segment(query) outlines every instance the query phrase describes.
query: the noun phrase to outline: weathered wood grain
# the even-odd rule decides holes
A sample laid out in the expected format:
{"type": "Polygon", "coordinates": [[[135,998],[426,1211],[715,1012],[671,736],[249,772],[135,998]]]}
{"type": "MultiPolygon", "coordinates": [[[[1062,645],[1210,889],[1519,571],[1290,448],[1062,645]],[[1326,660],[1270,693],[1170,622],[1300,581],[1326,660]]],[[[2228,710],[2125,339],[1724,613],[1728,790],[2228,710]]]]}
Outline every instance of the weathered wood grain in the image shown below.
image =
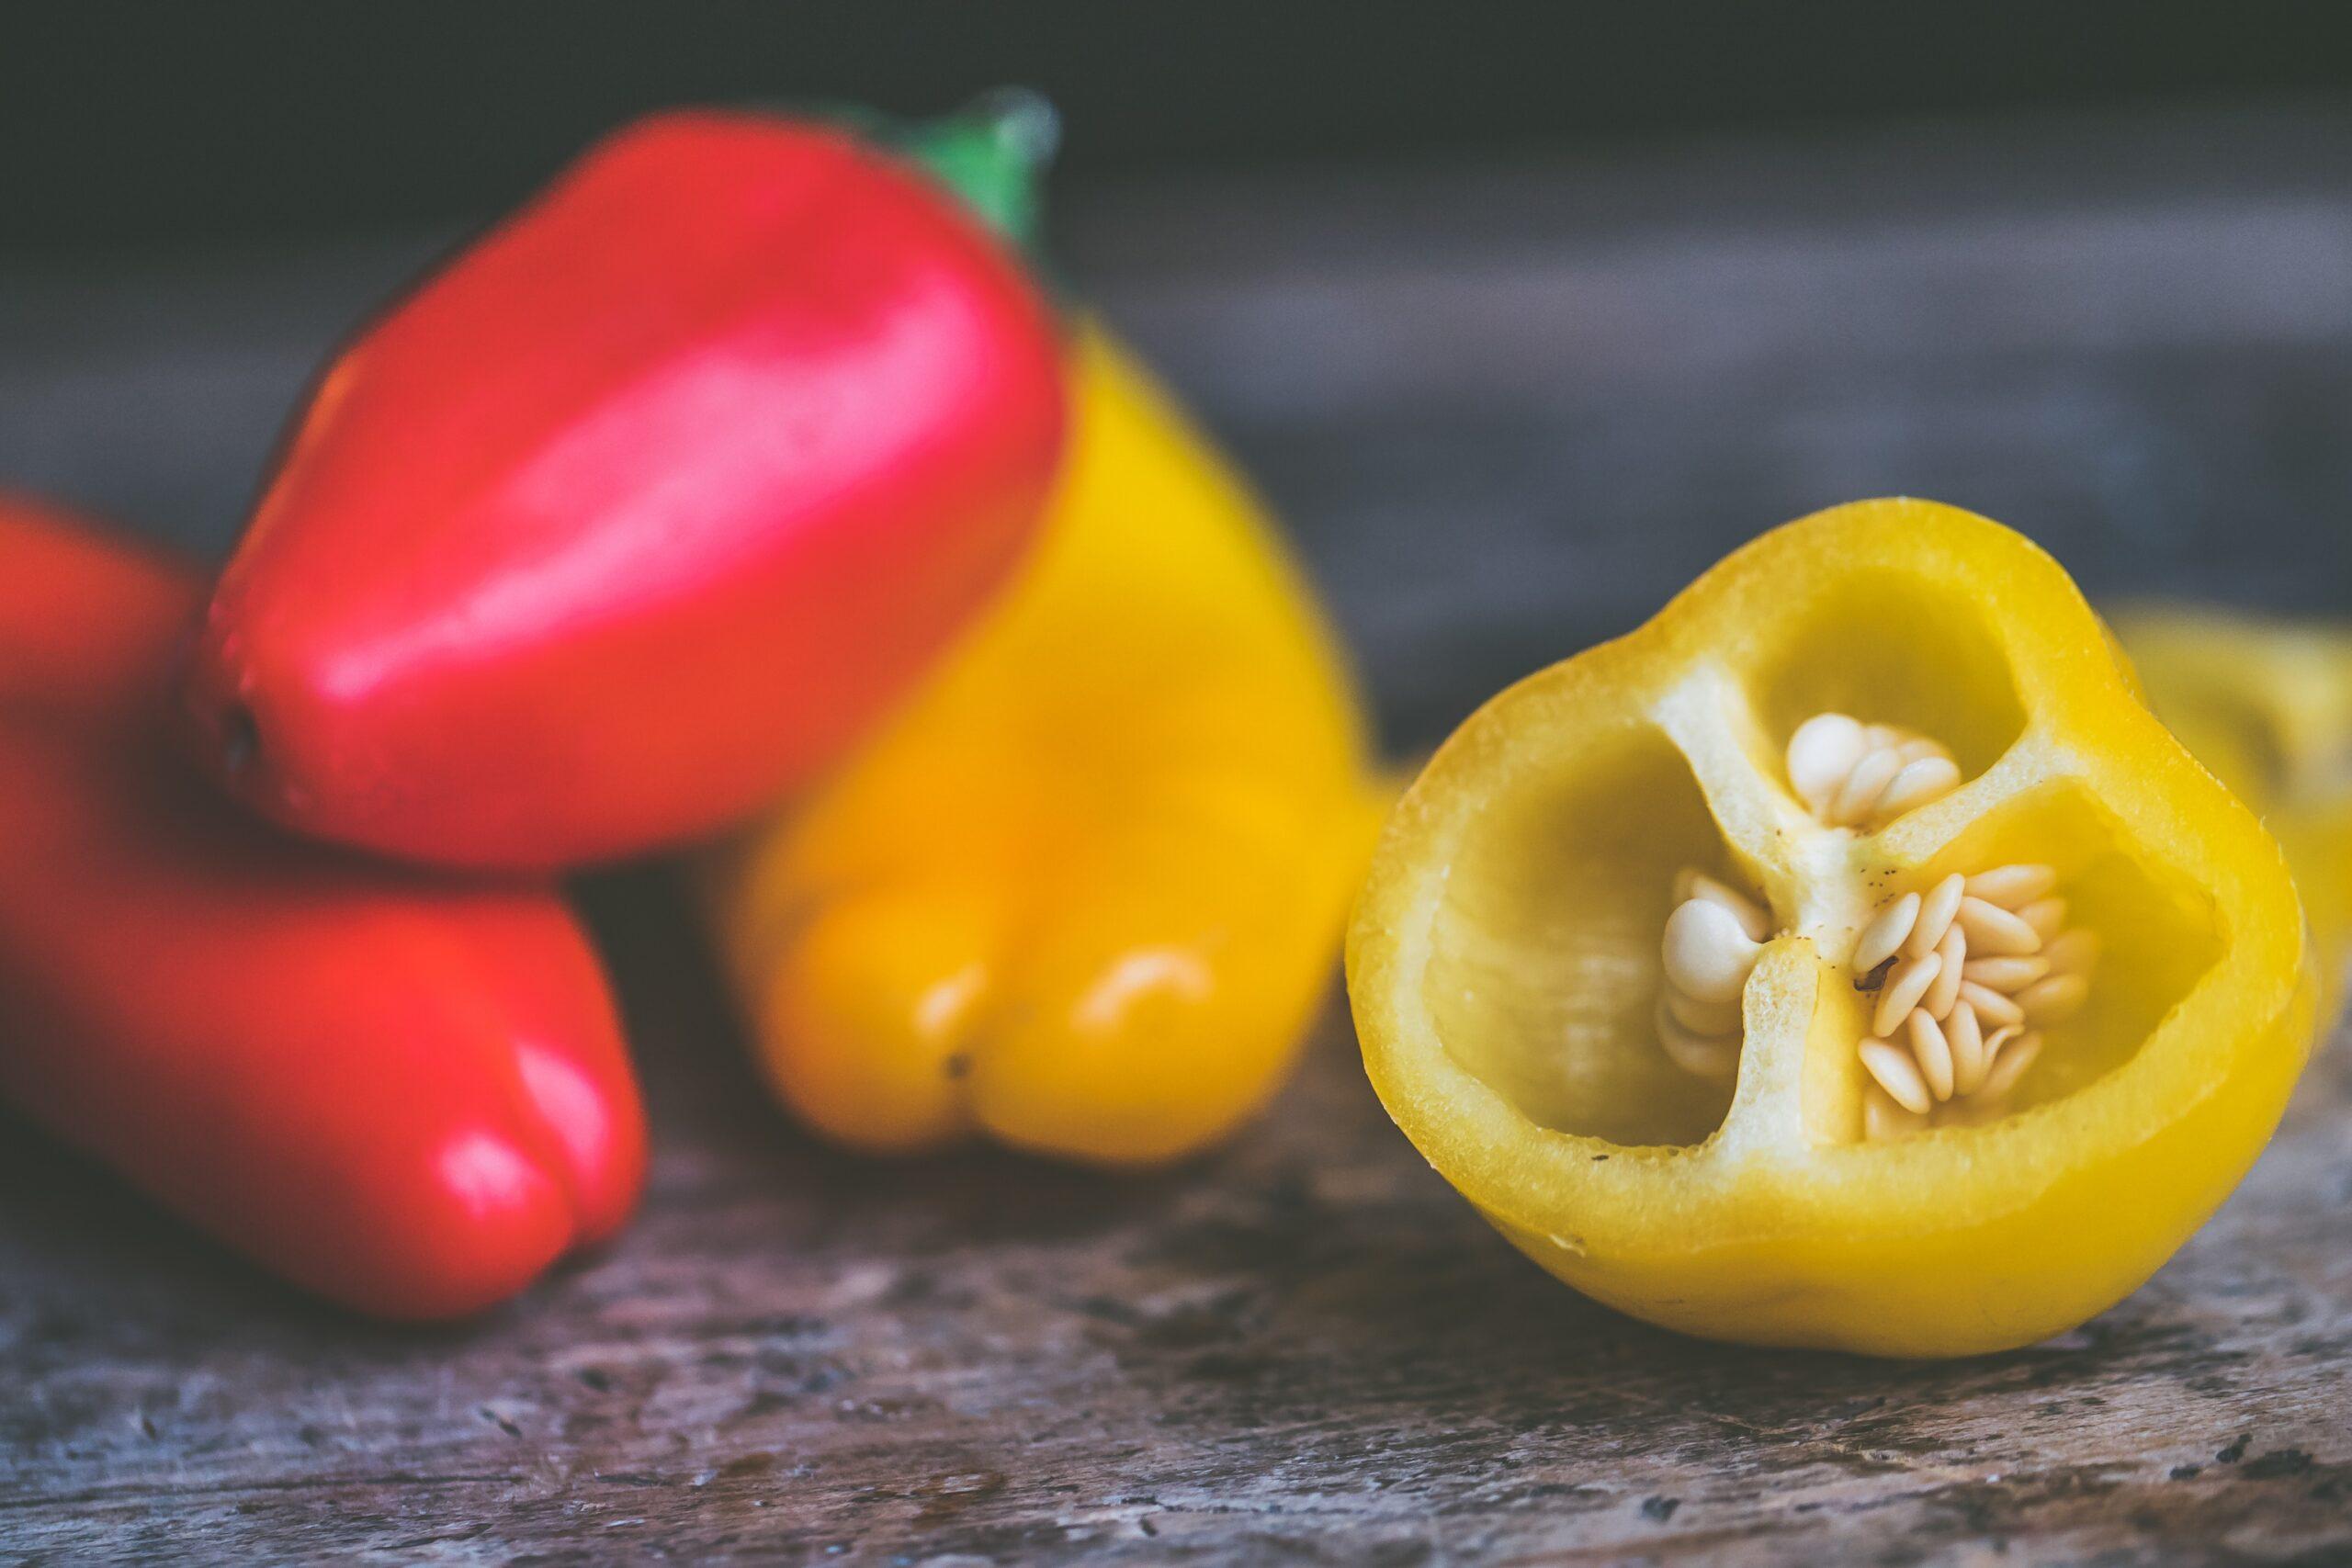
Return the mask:
{"type": "Polygon", "coordinates": [[[1387,1126],[1334,1027],[1276,1111],[1225,1154],[1155,1179],[1080,1179],[1001,1156],[883,1168],[827,1153],[777,1124],[741,1064],[664,889],[644,877],[605,886],[597,901],[628,978],[662,1143],[645,1215],[615,1248],[471,1329],[423,1335],[356,1326],[226,1261],[49,1149],[17,1146],[0,1168],[0,1355],[11,1393],[0,1419],[0,1541],[28,1555],[504,1557],[548,1562],[654,1556],[858,1561],[1263,1559],[1343,1562],[1571,1561],[1658,1553],[1790,1564],[1971,1551],[2035,1561],[2326,1559],[2352,1547],[2352,1089],[2339,1059],[2318,1073],[2248,1187],[2154,1284],[2083,1331],[2030,1350],[1953,1366],[1907,1366],[1704,1346],[1638,1326],[1566,1292],[1495,1237],[1387,1126]]]}
{"type": "MultiPolygon", "coordinates": [[[[1016,1562],[2341,1562],[2352,1552],[2352,1067],[2324,1057],[2251,1181],[2154,1283],[2084,1330],[2037,1348],[1953,1366],[1905,1366],[1704,1346],[1634,1325],[1565,1292],[1495,1238],[1385,1124],[1335,1011],[1292,1090],[1229,1150],[1163,1176],[1115,1181],[991,1155],[887,1167],[829,1154],[780,1122],[751,1078],[684,917],[658,874],[591,889],[644,1060],[660,1150],[644,1215],[616,1247],[465,1330],[399,1333],[334,1316],[223,1258],[27,1129],[0,1137],[0,1559],[1016,1562]]],[[[1068,221],[1074,267],[1241,452],[1287,513],[1363,655],[1395,741],[1419,745],[1500,681],[1633,622],[1729,542],[1812,505],[1888,490],[1942,495],[2029,525],[2101,590],[2172,586],[2320,608],[2352,598],[2352,121],[2320,115],[2172,119],[1645,153],[1574,164],[1267,176],[1100,197],[1068,221]]],[[[47,486],[208,548],[225,542],[276,420],[334,326],[423,254],[416,244],[40,278],[0,274],[0,478],[47,486]]]]}

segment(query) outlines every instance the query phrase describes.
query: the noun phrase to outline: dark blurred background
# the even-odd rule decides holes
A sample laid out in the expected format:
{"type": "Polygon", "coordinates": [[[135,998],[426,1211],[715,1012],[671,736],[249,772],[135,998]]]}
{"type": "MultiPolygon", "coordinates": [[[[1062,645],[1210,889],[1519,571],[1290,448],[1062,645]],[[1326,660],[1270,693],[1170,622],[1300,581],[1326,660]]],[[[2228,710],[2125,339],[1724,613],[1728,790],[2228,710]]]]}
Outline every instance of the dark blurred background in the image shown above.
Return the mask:
{"type": "Polygon", "coordinates": [[[1590,143],[1668,132],[1840,125],[2035,107],[2129,107],[2352,90],[2352,48],[2316,33],[2329,7],[2178,6],[1740,4],[1734,0],[1658,0],[1623,6],[1305,0],[994,0],[538,6],[410,2],[393,5],[71,5],[26,7],[0,51],[0,135],[9,152],[0,235],[11,249],[51,254],[181,241],[352,231],[453,220],[501,208],[605,127],[674,101],[850,98],[908,112],[939,111],[988,84],[1022,81],[1052,94],[1072,127],[1066,172],[1080,184],[1151,171],[1590,143]]]}
{"type": "Polygon", "coordinates": [[[1151,3],[809,4],[756,6],[107,5],[0,8],[0,480],[45,488],[210,551],[226,547],[277,422],[344,325],[462,232],[515,201],[603,129],[675,101],[854,100],[931,113],[1001,82],[1042,86],[1068,122],[1052,232],[1064,272],[1148,353],[1246,462],[1298,536],[1373,673],[1393,741],[1418,745],[1499,681],[1632,624],[1729,544],[1797,513],[1870,492],[1924,492],[1995,513],[2041,536],[2099,593],[2188,592],[2316,613],[2352,603],[2352,56],[2330,7],[1657,4],[1613,6],[1151,3]]]}

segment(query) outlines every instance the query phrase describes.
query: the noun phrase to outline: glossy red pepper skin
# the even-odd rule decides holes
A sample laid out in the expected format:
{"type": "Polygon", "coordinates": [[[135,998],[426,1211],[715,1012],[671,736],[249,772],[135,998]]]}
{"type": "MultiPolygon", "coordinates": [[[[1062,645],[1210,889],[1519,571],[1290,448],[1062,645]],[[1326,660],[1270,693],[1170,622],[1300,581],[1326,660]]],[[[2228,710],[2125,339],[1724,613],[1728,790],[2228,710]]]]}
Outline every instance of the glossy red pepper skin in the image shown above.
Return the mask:
{"type": "Polygon", "coordinates": [[[612,1234],[632,1208],[646,1163],[642,1113],[605,982],[583,932],[552,892],[446,883],[284,837],[223,801],[173,751],[167,728],[169,669],[198,607],[198,580],[172,563],[103,538],[38,504],[0,496],[0,1095],[203,1229],[294,1283],[369,1314],[416,1320],[464,1315],[517,1292],[567,1250],[612,1234]]]}
{"type": "Polygon", "coordinates": [[[1040,517],[1056,469],[1065,416],[1061,355],[1052,315],[1012,258],[940,186],[841,130],[758,116],[681,111],[624,128],[364,331],[330,367],[300,415],[209,608],[185,697],[211,770],[262,812],[312,835],[449,866],[540,869],[616,858],[701,834],[768,802],[839,756],[918,675],[1009,572],[1040,517]]]}

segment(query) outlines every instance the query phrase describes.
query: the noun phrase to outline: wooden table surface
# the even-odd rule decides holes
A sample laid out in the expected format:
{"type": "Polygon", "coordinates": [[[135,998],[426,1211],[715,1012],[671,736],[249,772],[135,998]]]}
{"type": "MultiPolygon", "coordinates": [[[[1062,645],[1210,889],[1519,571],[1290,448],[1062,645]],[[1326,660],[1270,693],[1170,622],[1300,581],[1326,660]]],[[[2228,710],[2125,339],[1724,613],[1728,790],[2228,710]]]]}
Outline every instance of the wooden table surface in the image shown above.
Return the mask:
{"type": "MultiPolygon", "coordinates": [[[[765,1107],[667,879],[655,868],[600,878],[584,891],[626,994],[659,1145],[644,1213],[618,1244],[465,1329],[395,1332],[320,1309],[220,1254],[25,1127],[0,1141],[0,1559],[579,1561],[679,1557],[888,1563],[1067,1561],[2347,1562],[2352,1560],[2352,1080],[2342,1048],[2316,1063],[2278,1138],[2239,1195],[2150,1286],[2084,1329],[2028,1350],[1952,1365],[1906,1365],[1705,1346],[1635,1325],[1565,1292],[1495,1238],[1385,1122],[1336,1007],[1280,1103],[1222,1153],[1154,1178],[1114,1180],[988,1153],[897,1167],[828,1153],[765,1107]]],[[[2277,110],[1621,151],[1577,160],[1243,175],[1080,196],[1063,223],[1071,270],[1244,456],[1289,518],[1363,657],[1392,744],[1425,745],[1493,685],[1635,621],[1729,543],[1819,503],[1899,490],[1967,503],[2030,529],[2103,594],[2160,589],[2343,612],[2352,592],[2352,120],[2277,110]]],[[[40,271],[0,264],[0,472],[209,549],[225,544],[275,423],[333,332],[426,250],[400,242],[40,271]]]]}

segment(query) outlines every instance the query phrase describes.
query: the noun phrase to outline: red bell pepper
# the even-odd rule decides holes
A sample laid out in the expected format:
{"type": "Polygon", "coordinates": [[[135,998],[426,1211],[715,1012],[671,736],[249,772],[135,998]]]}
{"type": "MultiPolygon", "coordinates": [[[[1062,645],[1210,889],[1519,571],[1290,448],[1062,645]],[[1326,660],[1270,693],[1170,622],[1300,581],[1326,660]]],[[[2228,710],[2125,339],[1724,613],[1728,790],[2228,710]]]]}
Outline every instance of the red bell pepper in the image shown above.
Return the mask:
{"type": "Polygon", "coordinates": [[[1010,254],[928,175],[840,129],[747,114],[676,111],[624,128],[366,329],[329,367],[300,415],[210,607],[186,696],[211,770],[264,813],[313,835],[446,865],[545,869],[629,854],[709,830],[769,801],[839,756],[916,677],[1012,570],[1048,497],[1064,423],[1061,357],[1052,315],[1010,254]]]}
{"type": "Polygon", "coordinates": [[[96,535],[35,502],[0,496],[0,1094],[195,1224],[295,1283],[361,1311],[401,1319],[457,1316],[514,1293],[566,1250],[613,1233],[634,1203],[646,1161],[641,1111],[605,983],[583,932],[549,891],[449,885],[282,837],[220,799],[170,747],[168,673],[201,598],[193,573],[96,535]]]}

